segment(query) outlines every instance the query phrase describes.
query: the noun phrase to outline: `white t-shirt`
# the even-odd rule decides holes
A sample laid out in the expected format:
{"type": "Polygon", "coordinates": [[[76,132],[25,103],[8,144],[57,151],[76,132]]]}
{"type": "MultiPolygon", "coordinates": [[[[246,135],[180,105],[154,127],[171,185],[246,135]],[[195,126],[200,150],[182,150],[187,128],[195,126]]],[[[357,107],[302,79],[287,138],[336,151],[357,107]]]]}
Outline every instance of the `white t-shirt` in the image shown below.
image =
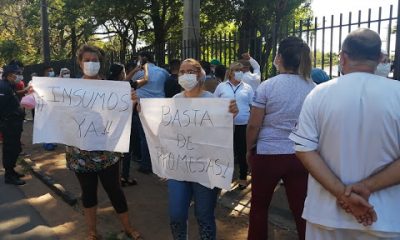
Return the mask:
{"type": "Polygon", "coordinates": [[[249,62],[251,65],[253,69],[253,73],[249,71],[244,74],[243,77],[242,82],[244,82],[248,84],[252,87],[253,91],[255,92],[258,86],[260,85],[261,81],[261,75],[260,66],[258,62],[255,59],[251,58],[250,58],[249,62]]]}
{"type": "MultiPolygon", "coordinates": [[[[295,151],[318,151],[327,165],[344,184],[351,184],[364,179],[400,157],[400,82],[367,73],[351,73],[332,80],[319,85],[309,94],[304,102],[297,127],[289,137],[296,143],[295,151]]],[[[372,194],[369,200],[377,213],[378,219],[371,227],[365,227],[358,223],[352,215],[348,214],[337,205],[336,198],[321,186],[311,175],[308,181],[308,190],[303,213],[303,218],[312,223],[334,228],[356,229],[370,231],[400,233],[400,185],[387,188],[372,194]]]]}
{"type": "Polygon", "coordinates": [[[254,92],[250,85],[246,84],[248,83],[241,82],[235,87],[228,79],[227,81],[220,83],[217,87],[214,93],[214,97],[223,98],[235,99],[239,111],[237,115],[234,119],[234,125],[246,125],[250,116],[250,106],[253,98],[254,92]]]}

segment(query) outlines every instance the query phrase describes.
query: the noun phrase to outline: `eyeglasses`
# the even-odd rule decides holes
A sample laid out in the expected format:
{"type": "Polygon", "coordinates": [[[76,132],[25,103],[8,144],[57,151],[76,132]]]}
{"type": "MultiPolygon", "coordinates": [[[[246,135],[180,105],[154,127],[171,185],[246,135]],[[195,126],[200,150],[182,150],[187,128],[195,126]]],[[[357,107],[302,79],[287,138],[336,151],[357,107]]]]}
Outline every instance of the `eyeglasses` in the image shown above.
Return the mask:
{"type": "Polygon", "coordinates": [[[179,75],[188,74],[195,74],[199,72],[196,70],[190,70],[184,71],[186,70],[180,70],[179,73],[179,75]]]}

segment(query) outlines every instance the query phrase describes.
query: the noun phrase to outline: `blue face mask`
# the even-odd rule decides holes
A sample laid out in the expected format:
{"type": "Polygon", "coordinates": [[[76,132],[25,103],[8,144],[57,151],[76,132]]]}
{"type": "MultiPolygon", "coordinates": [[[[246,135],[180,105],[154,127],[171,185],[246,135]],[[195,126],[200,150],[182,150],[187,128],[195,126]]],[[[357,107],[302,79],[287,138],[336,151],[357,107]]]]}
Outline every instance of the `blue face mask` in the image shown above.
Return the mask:
{"type": "Polygon", "coordinates": [[[49,73],[48,71],[48,77],[55,77],[55,72],[54,71],[50,71],[49,73]]]}

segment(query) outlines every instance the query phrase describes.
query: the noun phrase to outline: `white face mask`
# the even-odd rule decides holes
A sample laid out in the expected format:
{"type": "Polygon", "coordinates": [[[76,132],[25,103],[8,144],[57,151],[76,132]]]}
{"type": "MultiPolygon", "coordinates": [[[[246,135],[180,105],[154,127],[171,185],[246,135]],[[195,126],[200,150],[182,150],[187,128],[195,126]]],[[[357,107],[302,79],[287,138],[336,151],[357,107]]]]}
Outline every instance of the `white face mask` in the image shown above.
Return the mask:
{"type": "Polygon", "coordinates": [[[183,74],[183,75],[178,77],[178,81],[179,85],[187,91],[189,91],[196,87],[198,83],[197,76],[196,74],[183,74]]]}
{"type": "Polygon", "coordinates": [[[100,69],[100,62],[84,62],[84,67],[83,71],[85,75],[92,77],[97,75],[100,69]]]}
{"type": "Polygon", "coordinates": [[[242,81],[244,73],[241,71],[236,71],[235,73],[234,71],[234,76],[235,80],[240,81],[238,82],[242,81]]]}
{"type": "Polygon", "coordinates": [[[54,71],[50,71],[49,73],[48,71],[48,77],[55,77],[55,72],[54,71]]]}
{"type": "Polygon", "coordinates": [[[65,74],[64,73],[63,78],[70,78],[70,74],[65,74]]]}
{"type": "Polygon", "coordinates": [[[375,74],[383,77],[388,77],[389,73],[390,73],[391,67],[390,63],[379,63],[375,71],[375,74]]]}
{"type": "Polygon", "coordinates": [[[18,83],[22,81],[23,80],[23,76],[21,75],[16,75],[15,83],[18,83]]]}

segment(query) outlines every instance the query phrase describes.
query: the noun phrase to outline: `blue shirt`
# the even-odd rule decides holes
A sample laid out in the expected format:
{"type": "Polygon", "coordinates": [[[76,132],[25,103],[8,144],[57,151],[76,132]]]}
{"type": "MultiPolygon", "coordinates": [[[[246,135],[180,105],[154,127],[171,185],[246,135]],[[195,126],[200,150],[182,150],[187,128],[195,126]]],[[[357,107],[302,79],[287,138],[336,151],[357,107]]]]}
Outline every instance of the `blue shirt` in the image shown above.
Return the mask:
{"type": "MultiPolygon", "coordinates": [[[[165,98],[164,87],[165,82],[169,76],[169,73],[164,69],[154,65],[155,64],[149,63],[148,64],[149,78],[147,83],[143,86],[137,89],[136,91],[139,98],[165,98]]],[[[144,72],[145,71],[141,70],[134,75],[132,79],[133,81],[140,79],[144,77],[144,72]]]]}

